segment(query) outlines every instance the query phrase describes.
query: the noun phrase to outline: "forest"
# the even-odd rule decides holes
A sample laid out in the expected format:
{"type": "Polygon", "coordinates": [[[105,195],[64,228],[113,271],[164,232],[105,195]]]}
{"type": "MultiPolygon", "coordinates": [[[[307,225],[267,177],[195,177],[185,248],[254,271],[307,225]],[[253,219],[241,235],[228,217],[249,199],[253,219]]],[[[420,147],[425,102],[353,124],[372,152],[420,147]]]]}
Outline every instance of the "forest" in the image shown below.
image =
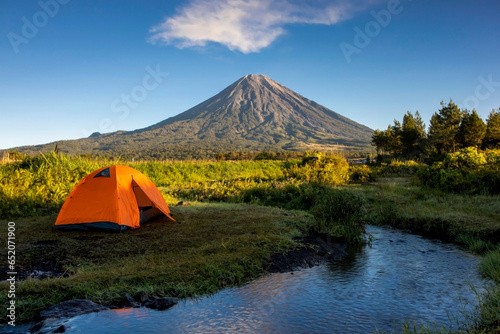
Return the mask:
{"type": "Polygon", "coordinates": [[[469,111],[460,109],[452,100],[447,104],[441,101],[441,109],[433,114],[430,120],[428,130],[418,111],[414,114],[408,111],[403,117],[402,122],[397,120],[385,130],[376,130],[372,137],[372,145],[376,147],[379,160],[385,157],[422,161],[430,164],[438,160],[442,160],[446,154],[456,152],[461,149],[471,147],[483,150],[500,148],[500,108],[491,111],[485,123],[479,116],[476,110],[469,111]]]}

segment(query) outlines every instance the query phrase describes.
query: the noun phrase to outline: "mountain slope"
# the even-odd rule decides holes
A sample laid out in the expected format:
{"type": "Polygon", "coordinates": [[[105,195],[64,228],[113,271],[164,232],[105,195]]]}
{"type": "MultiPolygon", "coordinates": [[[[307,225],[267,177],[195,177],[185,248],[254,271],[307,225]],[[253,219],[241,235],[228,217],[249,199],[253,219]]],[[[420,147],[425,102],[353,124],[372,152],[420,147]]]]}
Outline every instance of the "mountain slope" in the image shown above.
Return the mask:
{"type": "MultiPolygon", "coordinates": [[[[368,149],[372,130],[308,99],[263,75],[246,75],[213,97],[178,115],[146,128],[127,132],[119,132],[101,135],[94,134],[90,137],[78,140],[59,142],[59,148],[72,154],[89,153],[109,153],[142,157],[160,154],[160,157],[180,157],[178,152],[182,151],[219,153],[234,150],[252,151],[269,150],[333,150],[368,149]]],[[[55,147],[51,144],[21,149],[25,151],[35,148],[42,150],[55,147]]]]}

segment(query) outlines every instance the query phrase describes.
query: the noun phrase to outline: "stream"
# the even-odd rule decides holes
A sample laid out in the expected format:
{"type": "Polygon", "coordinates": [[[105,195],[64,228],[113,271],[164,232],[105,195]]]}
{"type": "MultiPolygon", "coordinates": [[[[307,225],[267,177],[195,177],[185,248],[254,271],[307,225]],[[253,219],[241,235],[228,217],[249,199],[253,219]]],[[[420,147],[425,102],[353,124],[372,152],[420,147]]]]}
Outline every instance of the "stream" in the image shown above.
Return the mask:
{"type": "Polygon", "coordinates": [[[456,245],[443,243],[389,228],[368,226],[368,230],[374,237],[372,244],[351,252],[342,262],[323,265],[290,273],[269,274],[241,287],[226,289],[213,295],[183,300],[173,307],[165,311],[157,311],[145,308],[113,310],[79,316],[68,320],[65,324],[67,333],[278,333],[372,333],[377,330],[390,331],[399,329],[402,321],[443,324],[448,328],[456,328],[464,321],[463,312],[471,312],[478,303],[477,297],[471,286],[481,293],[488,282],[480,277],[478,270],[480,258],[462,250],[456,245]]]}

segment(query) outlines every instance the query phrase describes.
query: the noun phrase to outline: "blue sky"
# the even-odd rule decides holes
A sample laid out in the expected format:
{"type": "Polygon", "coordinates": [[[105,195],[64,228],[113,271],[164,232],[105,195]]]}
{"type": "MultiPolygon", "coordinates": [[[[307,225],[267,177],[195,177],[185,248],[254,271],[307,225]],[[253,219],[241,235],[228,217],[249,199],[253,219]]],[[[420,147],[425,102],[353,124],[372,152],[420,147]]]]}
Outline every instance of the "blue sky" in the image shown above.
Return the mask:
{"type": "Polygon", "coordinates": [[[441,101],[451,99],[464,108],[475,108],[484,120],[491,110],[500,107],[500,2],[496,0],[354,0],[350,1],[332,0],[251,0],[134,1],[128,0],[48,0],[34,1],[2,0],[0,7],[0,149],[84,137],[95,131],[104,132],[142,128],[180,113],[214,95],[246,74],[264,74],[297,92],[345,116],[374,129],[386,128],[395,118],[400,119],[407,110],[420,112],[427,124],[433,112],[439,110],[441,101]]]}

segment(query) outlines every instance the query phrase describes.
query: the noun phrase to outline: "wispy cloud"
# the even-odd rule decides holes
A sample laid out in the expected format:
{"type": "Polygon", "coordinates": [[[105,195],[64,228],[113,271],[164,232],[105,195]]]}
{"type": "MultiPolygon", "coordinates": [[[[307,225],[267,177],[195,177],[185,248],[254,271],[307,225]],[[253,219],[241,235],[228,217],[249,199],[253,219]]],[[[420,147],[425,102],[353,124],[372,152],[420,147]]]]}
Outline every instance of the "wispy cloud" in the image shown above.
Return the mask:
{"type": "Polygon", "coordinates": [[[179,9],[177,15],[167,18],[161,23],[150,30],[152,43],[163,42],[182,48],[205,46],[210,42],[220,43],[232,50],[237,50],[246,54],[259,51],[267,47],[286,32],[285,28],[286,24],[313,24],[332,25],[352,17],[357,11],[365,9],[379,0],[319,0],[313,1],[295,0],[193,0],[187,5],[179,9]]]}

